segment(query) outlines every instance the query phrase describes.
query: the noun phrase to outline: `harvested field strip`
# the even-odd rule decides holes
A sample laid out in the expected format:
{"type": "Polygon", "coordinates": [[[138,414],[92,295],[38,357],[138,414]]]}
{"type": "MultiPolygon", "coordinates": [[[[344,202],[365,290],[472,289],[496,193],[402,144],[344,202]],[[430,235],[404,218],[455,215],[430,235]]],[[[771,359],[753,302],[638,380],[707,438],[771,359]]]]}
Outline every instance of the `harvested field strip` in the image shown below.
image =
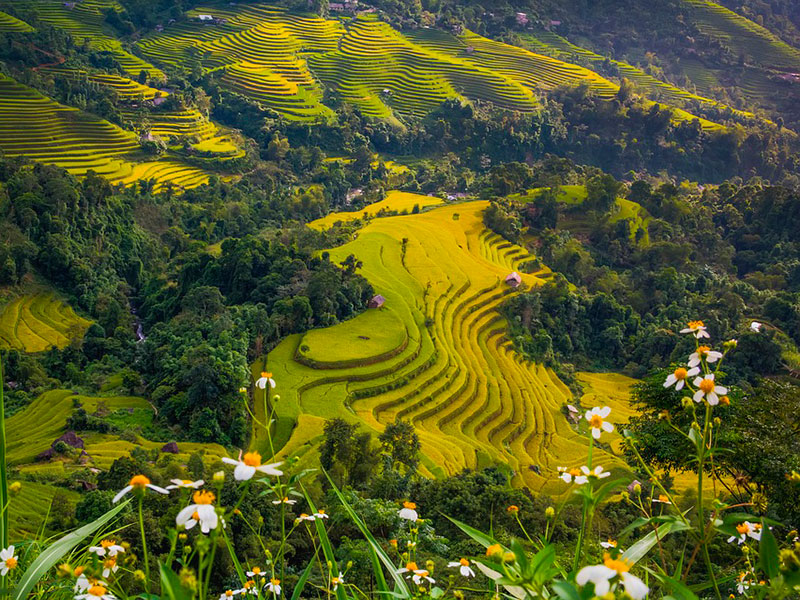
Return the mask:
{"type": "MultiPolygon", "coordinates": [[[[409,342],[402,352],[379,362],[366,359],[351,368],[315,369],[292,360],[302,339],[297,335],[279,345],[268,357],[268,368],[274,372],[281,400],[277,407],[280,418],[297,422],[281,455],[302,452],[304,461],[315,442],[315,432],[306,432],[298,423],[340,416],[378,432],[399,416],[412,422],[420,437],[426,467],[433,474],[455,473],[464,468],[503,462],[514,472],[514,483],[561,493],[553,483],[556,466],[573,466],[584,458],[585,446],[560,411],[565,403],[574,401],[566,387],[547,369],[521,360],[505,338],[506,325],[498,309],[513,290],[501,282],[512,267],[534,259],[526,250],[485,232],[481,217],[486,202],[468,202],[453,206],[443,206],[418,214],[374,219],[359,231],[357,240],[331,251],[331,260],[340,260],[352,253],[363,262],[362,272],[387,300],[384,310],[393,310],[408,330],[409,342]]],[[[336,327],[323,330],[331,358],[345,342],[336,327]]],[[[537,276],[522,273],[525,285],[539,285],[537,276]]],[[[608,468],[622,463],[602,450],[608,468]]],[[[384,348],[376,347],[370,351],[378,357],[384,348]]]]}

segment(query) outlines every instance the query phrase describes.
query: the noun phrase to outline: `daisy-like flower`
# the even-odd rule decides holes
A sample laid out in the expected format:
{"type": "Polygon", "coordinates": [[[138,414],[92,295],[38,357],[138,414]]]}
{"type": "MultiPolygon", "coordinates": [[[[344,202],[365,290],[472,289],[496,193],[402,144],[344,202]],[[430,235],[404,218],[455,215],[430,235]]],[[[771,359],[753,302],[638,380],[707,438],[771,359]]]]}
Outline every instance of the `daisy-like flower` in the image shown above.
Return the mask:
{"type": "Polygon", "coordinates": [[[219,600],[228,600],[236,595],[241,594],[240,590],[231,590],[229,589],[224,592],[220,595],[219,600]]]}
{"type": "Polygon", "coordinates": [[[10,547],[0,550],[0,575],[6,576],[10,570],[16,569],[18,565],[18,560],[15,554],[15,546],[13,545],[8,546],[10,547]]]}
{"type": "Polygon", "coordinates": [[[586,466],[582,466],[581,470],[587,478],[591,478],[602,479],[610,476],[612,474],[609,472],[604,470],[603,466],[597,466],[591,470],[586,466]]]}
{"type": "Polygon", "coordinates": [[[115,573],[118,569],[117,561],[116,557],[109,557],[104,560],[102,566],[103,566],[102,577],[107,578],[113,573],[115,573]]]}
{"type": "Polygon", "coordinates": [[[305,513],[301,513],[295,520],[295,522],[310,521],[315,521],[316,517],[313,515],[309,515],[305,513]]]}
{"type": "Polygon", "coordinates": [[[604,421],[611,411],[610,407],[595,407],[585,413],[585,418],[589,423],[592,435],[594,439],[599,439],[603,430],[608,433],[613,431],[614,427],[610,422],[604,421]]]}
{"type": "Polygon", "coordinates": [[[342,572],[340,571],[338,575],[339,576],[333,577],[331,579],[332,590],[335,591],[337,590],[339,585],[344,583],[344,576],[342,572]]]}
{"type": "Polygon", "coordinates": [[[751,574],[744,571],[740,572],[736,579],[737,585],[737,590],[740,595],[743,595],[750,587],[750,582],[751,574]]]}
{"type": "Polygon", "coordinates": [[[112,594],[108,592],[107,588],[99,583],[94,583],[84,591],[84,593],[76,595],[74,600],[116,600],[116,597],[112,594]]]}
{"type": "Polygon", "coordinates": [[[296,504],[297,501],[288,497],[284,497],[278,500],[273,500],[272,502],[274,505],[278,505],[283,504],[292,505],[296,504]]]}
{"type": "Polygon", "coordinates": [[[615,540],[610,539],[605,542],[601,542],[600,545],[605,549],[617,548],[617,544],[618,545],[616,540],[615,540]]]}
{"type": "Polygon", "coordinates": [[[249,580],[244,583],[243,589],[238,590],[240,594],[248,594],[257,596],[259,593],[254,580],[249,580]]]}
{"type": "Polygon", "coordinates": [[[690,355],[688,365],[693,368],[701,364],[701,363],[704,358],[707,363],[713,363],[724,356],[721,352],[711,350],[710,346],[700,345],[695,352],[690,355]]]}
{"type": "Polygon", "coordinates": [[[716,385],[715,381],[715,377],[713,373],[709,373],[703,377],[697,377],[693,383],[697,390],[693,396],[693,400],[699,403],[705,399],[709,405],[713,406],[719,404],[719,396],[727,394],[728,390],[722,386],[716,385]]]}
{"type": "Polygon", "coordinates": [[[407,501],[403,503],[403,507],[398,513],[400,518],[416,522],[418,519],[418,514],[416,510],[416,505],[415,503],[407,501]]]}
{"type": "Polygon", "coordinates": [[[507,507],[507,512],[510,514],[515,515],[519,513],[519,507],[516,505],[511,505],[507,507]]]}
{"type": "Polygon", "coordinates": [[[193,489],[197,490],[205,484],[204,480],[199,480],[195,481],[187,480],[173,479],[170,480],[172,485],[167,486],[165,489],[169,490],[178,489],[193,489]]]}
{"type": "Polygon", "coordinates": [[[147,488],[162,494],[168,494],[169,491],[151,483],[149,478],[143,475],[136,475],[131,478],[128,486],[124,487],[113,499],[113,503],[117,503],[124,495],[135,489],[143,492],[147,488]]]}
{"type": "Polygon", "coordinates": [[[253,569],[251,570],[246,572],[246,575],[250,578],[264,578],[265,576],[264,572],[262,571],[260,567],[256,566],[251,568],[253,569]]]}
{"type": "Polygon", "coordinates": [[[325,519],[329,518],[329,516],[325,511],[324,509],[320,509],[318,512],[314,513],[314,517],[318,519],[325,519]]]}
{"type": "Polygon", "coordinates": [[[249,452],[242,455],[240,450],[239,460],[226,457],[222,457],[222,462],[236,466],[234,473],[234,478],[238,481],[244,481],[249,480],[258,472],[274,476],[280,476],[284,473],[276,468],[282,464],[282,462],[267,464],[261,464],[261,455],[257,452],[249,452]]]}
{"type": "Polygon", "coordinates": [[[458,561],[449,562],[447,566],[450,568],[459,568],[460,574],[465,577],[475,577],[475,573],[470,566],[470,562],[467,558],[462,558],[458,561]]]}
{"type": "Polygon", "coordinates": [[[276,595],[281,595],[281,589],[280,580],[273,577],[266,585],[264,588],[276,595]]]}
{"type": "Polygon", "coordinates": [[[189,505],[180,511],[176,517],[176,525],[184,527],[187,531],[199,523],[203,533],[206,534],[217,527],[219,523],[219,518],[213,505],[216,496],[211,491],[196,491],[193,495],[194,504],[189,505]]]}
{"type": "Polygon", "coordinates": [[[676,390],[681,390],[684,386],[687,378],[699,374],[700,370],[699,368],[695,367],[688,369],[679,366],[673,373],[668,376],[663,385],[666,389],[674,384],[676,390]]]}
{"type": "Polygon", "coordinates": [[[661,494],[656,498],[653,498],[652,501],[653,503],[672,504],[667,495],[661,494]]]}
{"type": "Polygon", "coordinates": [[[681,330],[680,333],[690,333],[694,335],[697,339],[705,338],[709,338],[710,336],[707,332],[706,328],[703,321],[698,320],[696,321],[690,321],[687,325],[687,327],[681,330]]]}
{"type": "Polygon", "coordinates": [[[99,546],[93,546],[89,547],[89,552],[93,553],[100,557],[103,557],[107,555],[110,557],[115,557],[118,553],[125,552],[125,548],[120,545],[118,545],[114,539],[105,539],[101,541],[99,546]]]}
{"type": "Polygon", "coordinates": [[[260,378],[254,383],[258,388],[263,390],[268,386],[273,389],[277,386],[273,378],[272,380],[272,373],[268,372],[262,372],[260,378]]]}
{"type": "Polygon", "coordinates": [[[588,480],[587,476],[581,474],[581,470],[577,468],[568,469],[565,467],[558,467],[558,472],[560,473],[559,478],[566,483],[575,483],[579,485],[585,484],[588,480]]]}
{"type": "Polygon", "coordinates": [[[749,325],[750,330],[756,333],[759,333],[763,325],[760,322],[754,321],[749,325]]]}
{"type": "Polygon", "coordinates": [[[643,581],[629,572],[631,564],[623,559],[613,559],[610,554],[605,553],[603,564],[584,567],[578,573],[576,579],[577,585],[584,586],[590,582],[594,584],[594,595],[603,597],[611,591],[612,580],[619,580],[627,594],[634,600],[642,600],[647,594],[649,589],[643,581]]]}
{"type": "Polygon", "coordinates": [[[740,545],[744,543],[748,537],[760,542],[761,536],[761,532],[762,526],[757,523],[751,523],[748,521],[744,521],[744,522],[736,525],[737,535],[731,536],[727,540],[729,544],[735,541],[740,545]]]}
{"type": "Polygon", "coordinates": [[[398,569],[397,573],[402,574],[409,573],[411,578],[416,585],[421,585],[425,579],[431,584],[436,583],[434,579],[430,577],[430,574],[428,570],[418,568],[415,562],[408,562],[405,567],[398,569]]]}

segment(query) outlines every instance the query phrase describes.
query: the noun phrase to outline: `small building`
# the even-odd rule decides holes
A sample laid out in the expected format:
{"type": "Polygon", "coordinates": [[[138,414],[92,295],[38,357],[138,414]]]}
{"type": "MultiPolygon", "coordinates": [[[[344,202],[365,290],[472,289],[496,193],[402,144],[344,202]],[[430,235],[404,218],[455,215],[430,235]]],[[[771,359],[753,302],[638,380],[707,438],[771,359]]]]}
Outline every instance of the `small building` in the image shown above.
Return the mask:
{"type": "Polygon", "coordinates": [[[204,14],[199,14],[197,17],[198,20],[205,22],[212,22],[214,21],[214,17],[212,15],[204,14]]]}
{"type": "Polygon", "coordinates": [[[68,9],[74,9],[76,5],[76,2],[64,2],[64,7],[68,9]]]}
{"type": "Polygon", "coordinates": [[[368,308],[382,308],[385,303],[386,299],[382,295],[378,294],[371,299],[368,304],[368,308]]]}
{"type": "Polygon", "coordinates": [[[329,5],[329,10],[333,11],[340,12],[345,10],[345,6],[343,3],[337,2],[330,2],[329,5]]]}
{"type": "Polygon", "coordinates": [[[504,282],[513,288],[517,288],[522,282],[521,276],[515,271],[506,276],[504,282]]]}
{"type": "Polygon", "coordinates": [[[550,26],[552,27],[556,27],[561,26],[562,22],[563,21],[557,20],[550,20],[550,26]]]}
{"type": "Polygon", "coordinates": [[[515,16],[516,18],[516,23],[519,25],[524,26],[528,25],[529,21],[529,19],[526,13],[522,12],[517,12],[515,16]]]}
{"type": "Polygon", "coordinates": [[[164,26],[161,24],[157,24],[155,28],[156,32],[163,32],[164,30],[164,26]]]}

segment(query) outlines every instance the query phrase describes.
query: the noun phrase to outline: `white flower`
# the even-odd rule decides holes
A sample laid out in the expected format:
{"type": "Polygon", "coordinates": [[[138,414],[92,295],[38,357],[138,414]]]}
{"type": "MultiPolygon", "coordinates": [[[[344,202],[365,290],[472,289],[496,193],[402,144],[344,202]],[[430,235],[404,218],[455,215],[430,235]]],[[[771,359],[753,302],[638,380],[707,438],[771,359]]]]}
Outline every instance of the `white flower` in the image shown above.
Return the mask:
{"type": "Polygon", "coordinates": [[[408,562],[405,567],[398,569],[397,573],[401,574],[406,573],[411,573],[411,578],[416,585],[421,585],[425,579],[432,584],[436,581],[430,577],[430,574],[427,570],[418,568],[415,562],[408,562]]]}
{"type": "Polygon", "coordinates": [[[297,501],[293,499],[289,499],[288,497],[283,497],[282,499],[278,500],[273,500],[272,503],[276,505],[284,504],[291,505],[295,505],[297,501]]]}
{"type": "Polygon", "coordinates": [[[559,478],[566,483],[575,483],[579,485],[585,484],[589,479],[584,475],[581,475],[581,470],[577,468],[568,469],[565,467],[558,467],[558,472],[560,473],[559,478]]]}
{"type": "Polygon", "coordinates": [[[711,350],[711,348],[707,346],[699,346],[696,351],[690,355],[688,363],[689,367],[696,367],[701,364],[703,357],[707,363],[713,363],[724,356],[721,352],[711,350]]]}
{"type": "Polygon", "coordinates": [[[93,546],[89,547],[89,552],[93,553],[100,557],[104,557],[107,553],[109,557],[114,557],[121,552],[125,552],[125,548],[117,544],[115,540],[111,539],[105,539],[101,541],[99,546],[93,546]]]}
{"type": "Polygon", "coordinates": [[[269,582],[266,584],[265,588],[271,592],[276,595],[281,595],[281,589],[280,580],[275,578],[271,578],[269,582]]]}
{"type": "Polygon", "coordinates": [[[329,515],[322,509],[321,508],[318,512],[314,513],[314,517],[318,519],[325,519],[329,518],[329,515]]]}
{"type": "Polygon", "coordinates": [[[278,476],[284,474],[276,468],[282,464],[282,462],[267,464],[261,464],[261,455],[257,452],[246,452],[242,458],[241,452],[238,460],[225,457],[221,461],[227,464],[236,465],[234,472],[234,478],[238,481],[243,481],[251,479],[258,471],[267,475],[278,476]]]}
{"type": "Polygon", "coordinates": [[[200,480],[194,481],[188,480],[172,479],[171,481],[172,485],[167,486],[165,489],[169,490],[178,489],[198,489],[204,485],[204,480],[200,480]]]}
{"type": "Polygon", "coordinates": [[[727,541],[731,543],[735,541],[740,545],[744,543],[748,537],[760,542],[762,526],[757,523],[751,523],[748,521],[744,521],[743,523],[736,525],[736,528],[738,535],[730,536],[727,541]]]}
{"type": "Polygon", "coordinates": [[[118,569],[117,561],[116,557],[109,557],[103,561],[103,567],[102,576],[107,579],[111,573],[115,573],[118,569]]]}
{"type": "Polygon", "coordinates": [[[116,597],[112,594],[108,592],[106,587],[99,583],[94,583],[85,589],[85,593],[81,594],[75,596],[75,600],[116,600],[116,597]]]}
{"type": "Polygon", "coordinates": [[[738,575],[736,579],[737,583],[737,590],[740,595],[743,595],[750,587],[749,577],[751,577],[752,573],[748,573],[743,571],[738,575]]]}
{"type": "Polygon", "coordinates": [[[698,376],[693,383],[697,390],[693,397],[694,401],[699,403],[705,399],[709,405],[713,406],[719,404],[719,395],[723,395],[727,394],[727,388],[715,384],[715,375],[710,373],[706,375],[702,378],[698,376]]]}
{"type": "Polygon", "coordinates": [[[187,530],[192,528],[199,523],[201,528],[202,533],[206,534],[217,527],[219,523],[219,518],[213,505],[212,504],[215,499],[214,493],[207,491],[196,491],[193,495],[193,499],[194,503],[181,510],[176,517],[176,524],[183,527],[187,530]]]}
{"type": "Polygon", "coordinates": [[[763,325],[760,322],[754,321],[750,323],[750,330],[756,333],[760,332],[761,329],[763,325]]]}
{"type": "Polygon", "coordinates": [[[15,554],[15,548],[13,544],[8,547],[0,551],[0,571],[0,575],[5,576],[7,575],[9,571],[15,569],[18,564],[18,560],[15,554]]]}
{"type": "Polygon", "coordinates": [[[607,406],[602,408],[598,407],[593,408],[585,413],[585,418],[589,423],[594,439],[599,439],[602,431],[610,433],[614,428],[612,424],[604,420],[609,415],[611,411],[610,407],[607,406]]]}
{"type": "Polygon", "coordinates": [[[675,390],[680,390],[684,387],[686,379],[691,376],[697,375],[700,371],[700,369],[696,367],[688,369],[679,366],[673,373],[668,376],[663,385],[666,388],[675,385],[675,390]]]}
{"type": "Polygon", "coordinates": [[[699,321],[690,321],[687,326],[687,328],[682,329],[679,333],[692,333],[697,339],[710,337],[706,330],[703,322],[698,320],[699,321]]]}
{"type": "Polygon", "coordinates": [[[469,560],[465,558],[462,558],[458,561],[449,562],[447,566],[450,568],[459,568],[460,574],[465,577],[475,577],[475,573],[471,567],[469,566],[470,564],[469,560]]]}
{"type": "Polygon", "coordinates": [[[149,478],[143,475],[136,475],[131,478],[128,486],[122,489],[113,499],[113,503],[117,503],[122,497],[134,489],[143,491],[146,487],[159,493],[168,494],[168,490],[151,484],[149,478]]]}
{"type": "Polygon", "coordinates": [[[255,566],[251,570],[246,572],[247,576],[250,578],[258,577],[263,578],[266,576],[259,566],[255,566]]]}
{"type": "Polygon", "coordinates": [[[586,477],[591,478],[595,478],[600,479],[605,478],[611,475],[611,473],[607,471],[606,472],[602,466],[597,466],[591,470],[586,466],[582,466],[581,470],[586,477]]]}
{"type": "Polygon", "coordinates": [[[316,517],[313,515],[309,515],[305,513],[301,513],[295,520],[295,522],[310,521],[315,521],[316,517]]]}
{"type": "Polygon", "coordinates": [[[580,570],[576,578],[577,585],[584,586],[590,582],[594,584],[594,596],[604,596],[611,590],[612,580],[618,578],[628,595],[635,600],[642,600],[647,594],[649,590],[642,580],[628,572],[631,565],[625,559],[614,559],[607,553],[604,557],[604,562],[600,565],[587,566],[580,570]]]}
{"type": "Polygon", "coordinates": [[[672,504],[667,495],[661,494],[656,498],[653,498],[652,501],[653,503],[672,504]]]}
{"type": "Polygon", "coordinates": [[[600,545],[605,549],[616,548],[617,546],[617,541],[609,539],[609,540],[605,542],[601,542],[600,545]]]}
{"type": "Polygon", "coordinates": [[[276,386],[276,382],[272,379],[272,374],[268,372],[262,372],[260,378],[256,381],[255,385],[260,389],[265,389],[269,385],[273,390],[276,386]]]}
{"type": "Polygon", "coordinates": [[[239,594],[242,592],[239,590],[231,590],[229,589],[224,592],[220,595],[219,600],[228,600],[234,596],[239,594]]]}
{"type": "Polygon", "coordinates": [[[416,522],[418,519],[418,514],[416,510],[416,505],[415,503],[407,501],[403,503],[403,507],[398,513],[400,518],[416,522]]]}
{"type": "Polygon", "coordinates": [[[249,580],[245,582],[244,587],[236,591],[236,593],[241,594],[247,594],[257,596],[259,595],[259,592],[254,581],[253,580],[249,580]]]}
{"type": "Polygon", "coordinates": [[[337,577],[333,577],[331,580],[332,588],[333,592],[337,590],[339,585],[343,583],[344,583],[344,576],[342,572],[340,571],[337,577]]]}

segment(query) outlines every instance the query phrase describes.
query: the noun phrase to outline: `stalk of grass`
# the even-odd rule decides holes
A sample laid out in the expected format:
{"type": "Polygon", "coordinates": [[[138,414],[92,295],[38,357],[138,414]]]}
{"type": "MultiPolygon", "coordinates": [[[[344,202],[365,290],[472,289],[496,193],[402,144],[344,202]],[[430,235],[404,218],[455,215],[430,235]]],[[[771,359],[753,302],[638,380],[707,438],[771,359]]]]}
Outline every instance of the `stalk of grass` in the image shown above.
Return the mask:
{"type": "Polygon", "coordinates": [[[2,512],[0,515],[0,543],[4,549],[7,547],[9,542],[9,530],[8,507],[9,498],[8,489],[6,451],[5,407],[4,402],[4,380],[2,360],[0,356],[0,507],[2,507],[2,512]]]}

